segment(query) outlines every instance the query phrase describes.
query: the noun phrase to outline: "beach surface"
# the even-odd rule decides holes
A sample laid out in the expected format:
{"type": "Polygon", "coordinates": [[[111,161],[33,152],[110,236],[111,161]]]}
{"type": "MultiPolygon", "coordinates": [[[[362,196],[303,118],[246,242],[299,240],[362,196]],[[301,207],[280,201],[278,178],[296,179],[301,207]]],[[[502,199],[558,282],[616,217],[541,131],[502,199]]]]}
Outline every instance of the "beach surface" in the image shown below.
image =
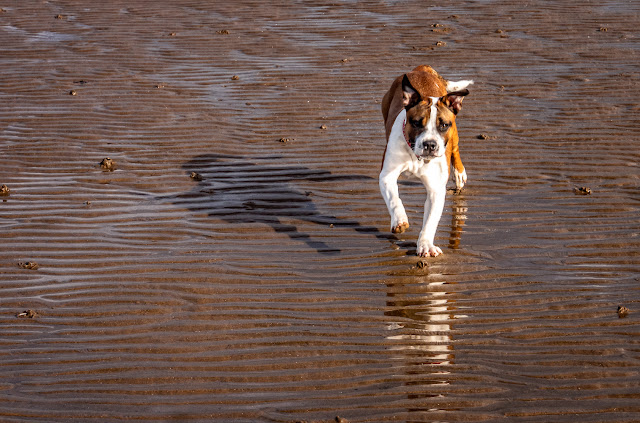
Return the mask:
{"type": "Polygon", "coordinates": [[[639,422],[640,410],[640,3],[617,1],[583,2],[448,1],[444,2],[127,1],[98,2],[64,1],[3,2],[0,14],[0,183],[8,189],[0,194],[0,422],[559,422],[639,422]],[[433,66],[444,78],[475,80],[457,118],[461,155],[470,180],[459,194],[450,189],[435,240],[445,254],[422,260],[414,255],[426,196],[420,183],[404,178],[399,187],[412,226],[403,235],[390,234],[388,214],[377,185],[385,143],[380,101],[395,77],[424,63],[433,66]]]}

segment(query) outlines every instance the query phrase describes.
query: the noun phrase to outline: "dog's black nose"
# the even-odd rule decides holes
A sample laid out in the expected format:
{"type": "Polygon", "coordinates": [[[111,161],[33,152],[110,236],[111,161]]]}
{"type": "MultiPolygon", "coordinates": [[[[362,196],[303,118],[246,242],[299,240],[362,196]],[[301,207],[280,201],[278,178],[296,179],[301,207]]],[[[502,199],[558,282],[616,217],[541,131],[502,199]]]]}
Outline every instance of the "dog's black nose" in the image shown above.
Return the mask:
{"type": "Polygon", "coordinates": [[[437,142],[435,141],[430,141],[425,141],[423,145],[424,150],[429,153],[434,153],[437,148],[437,142]]]}

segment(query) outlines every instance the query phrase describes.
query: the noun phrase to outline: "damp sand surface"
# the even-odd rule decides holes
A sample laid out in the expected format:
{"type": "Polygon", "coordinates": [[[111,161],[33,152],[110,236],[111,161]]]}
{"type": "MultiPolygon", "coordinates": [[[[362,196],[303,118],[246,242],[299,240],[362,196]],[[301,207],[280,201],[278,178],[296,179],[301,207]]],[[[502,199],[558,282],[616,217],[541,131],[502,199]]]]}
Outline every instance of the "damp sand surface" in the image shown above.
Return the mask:
{"type": "Polygon", "coordinates": [[[640,422],[640,247],[639,192],[640,5],[622,1],[521,3],[510,1],[418,3],[372,2],[192,2],[8,2],[0,12],[0,184],[7,185],[0,198],[0,422],[332,422],[482,422],[640,422]],[[420,64],[430,64],[447,78],[476,80],[458,118],[462,159],[470,179],[462,193],[449,192],[436,238],[445,255],[420,261],[414,256],[424,200],[423,187],[406,179],[400,187],[412,227],[394,237],[376,182],[385,141],[379,103],[394,77],[420,64]]]}

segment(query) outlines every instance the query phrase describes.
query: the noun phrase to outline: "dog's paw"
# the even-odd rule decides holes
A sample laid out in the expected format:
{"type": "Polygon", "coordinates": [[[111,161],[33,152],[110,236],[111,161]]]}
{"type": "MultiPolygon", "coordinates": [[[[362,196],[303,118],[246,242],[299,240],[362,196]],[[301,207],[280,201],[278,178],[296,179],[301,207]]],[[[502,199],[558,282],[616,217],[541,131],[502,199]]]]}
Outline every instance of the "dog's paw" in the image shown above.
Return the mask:
{"type": "Polygon", "coordinates": [[[454,167],[453,177],[454,175],[454,181],[456,185],[456,190],[461,190],[464,186],[467,181],[467,177],[466,170],[461,171],[463,172],[458,172],[454,167]]]}
{"type": "Polygon", "coordinates": [[[397,234],[405,232],[409,227],[409,223],[405,221],[404,222],[400,222],[400,223],[396,225],[391,228],[392,233],[397,234]]]}
{"type": "Polygon", "coordinates": [[[423,257],[436,257],[442,254],[442,250],[438,247],[434,246],[429,247],[425,245],[426,246],[418,246],[417,253],[418,256],[423,257]]]}

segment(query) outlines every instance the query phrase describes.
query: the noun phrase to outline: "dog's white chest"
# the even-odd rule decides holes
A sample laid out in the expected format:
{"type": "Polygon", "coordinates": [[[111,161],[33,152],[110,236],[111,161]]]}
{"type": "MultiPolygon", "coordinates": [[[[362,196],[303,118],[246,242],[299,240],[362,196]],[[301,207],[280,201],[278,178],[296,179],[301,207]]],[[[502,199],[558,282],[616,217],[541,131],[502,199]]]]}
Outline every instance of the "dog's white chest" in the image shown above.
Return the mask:
{"type": "Polygon", "coordinates": [[[429,181],[429,185],[446,184],[448,177],[448,170],[446,158],[444,156],[432,159],[427,161],[414,156],[409,164],[407,171],[411,173],[423,181],[429,181]]]}

